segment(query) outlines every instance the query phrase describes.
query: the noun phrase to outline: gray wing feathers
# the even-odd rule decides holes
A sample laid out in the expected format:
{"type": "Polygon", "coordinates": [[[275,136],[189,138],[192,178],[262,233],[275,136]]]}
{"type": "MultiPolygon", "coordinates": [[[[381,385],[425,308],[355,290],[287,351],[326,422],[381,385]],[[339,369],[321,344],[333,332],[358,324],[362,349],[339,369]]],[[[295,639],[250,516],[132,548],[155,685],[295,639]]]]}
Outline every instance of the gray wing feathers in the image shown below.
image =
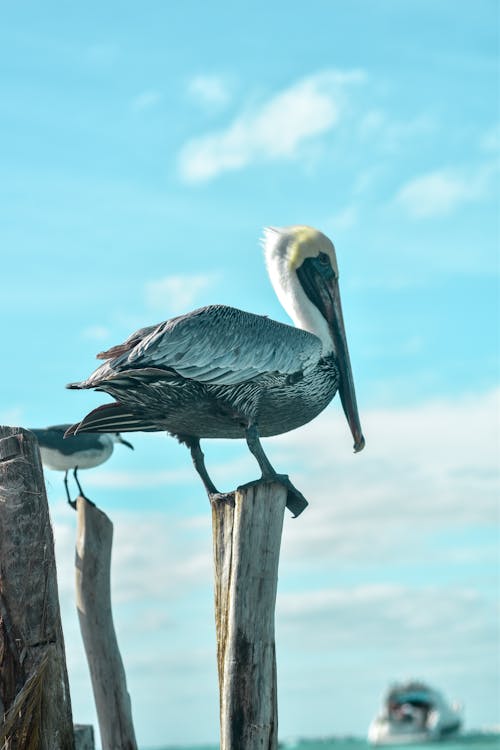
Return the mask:
{"type": "Polygon", "coordinates": [[[96,355],[96,359],[104,359],[104,360],[120,356],[121,355],[132,350],[143,338],[158,328],[160,324],[144,327],[133,333],[121,344],[114,346],[107,350],[101,352],[96,355]]]}
{"type": "Polygon", "coordinates": [[[132,349],[108,364],[115,373],[126,370],[153,367],[171,369],[183,377],[214,384],[234,384],[243,382],[264,373],[274,372],[289,374],[314,366],[321,355],[321,343],[317,337],[305,331],[263,317],[225,306],[210,306],[165,322],[152,331],[145,329],[145,337],[132,349]]]}

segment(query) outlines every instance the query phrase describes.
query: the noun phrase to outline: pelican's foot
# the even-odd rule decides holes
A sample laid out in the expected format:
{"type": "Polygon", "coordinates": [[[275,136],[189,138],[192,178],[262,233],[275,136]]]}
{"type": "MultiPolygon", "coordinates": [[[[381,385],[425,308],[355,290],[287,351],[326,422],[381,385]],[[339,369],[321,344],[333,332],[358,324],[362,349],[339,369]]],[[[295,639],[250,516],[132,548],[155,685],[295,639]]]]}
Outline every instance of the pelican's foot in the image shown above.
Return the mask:
{"type": "Polygon", "coordinates": [[[294,518],[298,517],[306,508],[308,506],[308,502],[303,495],[293,484],[287,475],[277,474],[276,477],[277,481],[284,485],[287,490],[287,497],[286,506],[291,512],[294,518]]]}
{"type": "Polygon", "coordinates": [[[308,505],[308,502],[302,494],[293,484],[287,475],[281,474],[274,474],[270,477],[264,476],[258,480],[251,481],[242,485],[238,488],[246,488],[258,485],[259,484],[264,481],[277,482],[283,485],[287,490],[287,494],[286,507],[292,512],[294,519],[301,514],[308,505]]]}

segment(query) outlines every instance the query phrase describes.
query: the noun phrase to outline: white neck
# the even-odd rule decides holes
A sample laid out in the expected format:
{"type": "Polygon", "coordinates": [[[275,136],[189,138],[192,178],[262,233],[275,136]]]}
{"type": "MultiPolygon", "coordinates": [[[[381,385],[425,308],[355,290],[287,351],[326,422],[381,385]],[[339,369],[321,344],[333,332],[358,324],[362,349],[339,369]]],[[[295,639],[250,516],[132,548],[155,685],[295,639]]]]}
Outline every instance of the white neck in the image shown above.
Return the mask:
{"type": "Polygon", "coordinates": [[[325,355],[332,352],[334,348],[330,331],[327,322],[316,306],[309,300],[302,287],[294,270],[285,272],[283,268],[283,259],[276,256],[268,256],[266,260],[270,279],[281,304],[296,326],[317,336],[322,344],[322,354],[325,355]]]}

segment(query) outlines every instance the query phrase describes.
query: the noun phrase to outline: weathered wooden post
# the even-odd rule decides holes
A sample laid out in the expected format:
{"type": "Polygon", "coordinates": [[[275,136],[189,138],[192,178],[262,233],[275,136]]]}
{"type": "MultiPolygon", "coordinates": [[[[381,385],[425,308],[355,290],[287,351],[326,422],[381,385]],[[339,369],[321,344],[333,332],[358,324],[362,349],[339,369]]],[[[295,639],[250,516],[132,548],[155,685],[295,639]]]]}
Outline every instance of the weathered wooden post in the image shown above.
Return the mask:
{"type": "Polygon", "coordinates": [[[94,734],[92,725],[82,725],[74,724],[75,750],[95,750],[94,734]]]}
{"type": "Polygon", "coordinates": [[[38,446],[35,438],[29,431],[15,427],[0,427],[0,715],[3,719],[0,729],[0,747],[5,750],[74,750],[74,741],[70,697],[60,616],[52,531],[38,446]]]}
{"type": "Polygon", "coordinates": [[[77,606],[80,626],[90,672],[103,750],[137,750],[132,718],[130,697],[127,691],[125,672],[119,650],[112,617],[110,585],[110,575],[113,525],[107,515],[79,495],[77,503],[76,582],[77,606]]]}
{"type": "Polygon", "coordinates": [[[235,492],[212,501],[213,539],[215,578],[215,606],[220,705],[221,750],[276,750],[278,727],[274,620],[280,545],[287,491],[281,484],[260,481],[254,485],[238,488],[235,492]]]}

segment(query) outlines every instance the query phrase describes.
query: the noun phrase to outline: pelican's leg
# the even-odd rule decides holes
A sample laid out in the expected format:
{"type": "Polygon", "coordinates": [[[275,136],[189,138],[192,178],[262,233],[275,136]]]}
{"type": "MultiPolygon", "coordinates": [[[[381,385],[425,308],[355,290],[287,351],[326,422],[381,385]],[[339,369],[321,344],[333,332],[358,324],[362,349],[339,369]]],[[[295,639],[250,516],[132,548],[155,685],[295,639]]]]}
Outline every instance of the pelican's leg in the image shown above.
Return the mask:
{"type": "Polygon", "coordinates": [[[199,439],[194,439],[193,443],[190,447],[191,454],[194,466],[199,475],[202,480],[208,494],[217,494],[218,491],[211,479],[205,466],[204,455],[201,449],[199,439]]]}
{"type": "Polygon", "coordinates": [[[208,495],[218,494],[218,491],[211,479],[206,468],[204,460],[204,455],[201,449],[199,439],[192,436],[184,436],[178,436],[179,442],[184,443],[189,448],[194,466],[204,485],[208,495]]]}
{"type": "MultiPolygon", "coordinates": [[[[287,500],[286,505],[296,518],[307,507],[308,503],[304,497],[291,482],[288,476],[277,473],[267,457],[261,445],[258,427],[254,424],[250,424],[245,431],[246,440],[249,448],[256,459],[262,472],[262,479],[266,481],[276,481],[284,485],[287,490],[287,500]]],[[[247,483],[250,485],[254,483],[247,483]]]]}
{"type": "Polygon", "coordinates": [[[277,473],[267,457],[262,447],[257,426],[251,423],[246,429],[245,434],[247,443],[250,450],[256,459],[262,472],[262,478],[266,480],[273,480],[278,476],[277,473]]]}

